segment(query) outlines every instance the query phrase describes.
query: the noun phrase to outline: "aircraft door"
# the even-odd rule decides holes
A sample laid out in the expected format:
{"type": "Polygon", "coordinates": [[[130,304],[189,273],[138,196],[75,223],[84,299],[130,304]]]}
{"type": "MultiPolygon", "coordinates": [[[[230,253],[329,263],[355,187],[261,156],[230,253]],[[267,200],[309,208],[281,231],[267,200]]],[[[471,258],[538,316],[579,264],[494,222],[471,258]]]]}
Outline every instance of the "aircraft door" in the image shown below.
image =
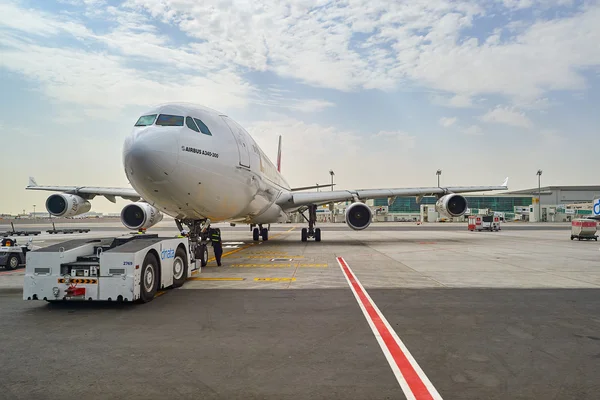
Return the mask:
{"type": "Polygon", "coordinates": [[[238,147],[239,157],[239,164],[245,167],[250,168],[250,160],[249,147],[247,142],[246,135],[242,128],[229,118],[225,116],[221,116],[229,128],[233,135],[235,139],[236,143],[238,147]]]}

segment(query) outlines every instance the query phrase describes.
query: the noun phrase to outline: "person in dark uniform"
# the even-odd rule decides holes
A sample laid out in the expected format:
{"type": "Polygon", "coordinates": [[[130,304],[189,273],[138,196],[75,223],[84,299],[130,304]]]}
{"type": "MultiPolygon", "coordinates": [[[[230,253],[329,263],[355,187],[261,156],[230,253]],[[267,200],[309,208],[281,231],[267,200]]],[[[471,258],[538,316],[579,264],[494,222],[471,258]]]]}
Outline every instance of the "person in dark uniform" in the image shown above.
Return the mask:
{"type": "Polygon", "coordinates": [[[223,252],[222,247],[221,235],[220,230],[219,228],[213,229],[211,227],[210,233],[210,237],[212,244],[215,256],[216,261],[218,266],[221,266],[221,257],[223,252]]]}

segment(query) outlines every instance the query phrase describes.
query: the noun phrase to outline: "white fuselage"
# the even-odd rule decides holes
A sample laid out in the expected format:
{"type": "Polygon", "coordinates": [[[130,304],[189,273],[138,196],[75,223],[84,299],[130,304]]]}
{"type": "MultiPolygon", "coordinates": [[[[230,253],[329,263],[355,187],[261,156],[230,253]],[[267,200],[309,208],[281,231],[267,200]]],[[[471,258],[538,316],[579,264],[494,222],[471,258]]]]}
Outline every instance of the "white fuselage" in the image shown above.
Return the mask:
{"type": "Polygon", "coordinates": [[[253,139],[242,127],[225,115],[204,107],[179,103],[161,105],[146,112],[143,116],[156,116],[153,123],[144,122],[145,126],[135,126],[125,141],[123,151],[123,165],[131,185],[144,199],[164,213],[178,219],[209,219],[214,222],[223,221],[236,221],[250,223],[265,223],[284,222],[288,216],[275,202],[283,196],[291,197],[290,187],[253,139]],[[161,114],[201,120],[192,127],[197,128],[202,122],[211,134],[197,132],[184,122],[182,126],[157,126],[161,114]]]}

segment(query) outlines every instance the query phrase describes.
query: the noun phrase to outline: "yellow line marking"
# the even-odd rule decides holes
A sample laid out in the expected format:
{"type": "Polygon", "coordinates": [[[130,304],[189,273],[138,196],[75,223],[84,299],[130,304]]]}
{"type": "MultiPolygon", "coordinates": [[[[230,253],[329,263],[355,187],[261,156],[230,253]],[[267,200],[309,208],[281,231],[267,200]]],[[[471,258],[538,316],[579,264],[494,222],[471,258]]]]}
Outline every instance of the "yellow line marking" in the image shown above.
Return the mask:
{"type": "MultiPolygon", "coordinates": [[[[250,263],[245,263],[241,264],[232,264],[231,267],[254,267],[275,268],[279,268],[292,267],[292,264],[270,264],[250,263]]],[[[293,266],[297,267],[320,268],[328,267],[328,264],[298,264],[293,266]]]]}
{"type": "Polygon", "coordinates": [[[298,267],[319,267],[323,268],[324,267],[328,267],[328,264],[298,264],[298,267]]]}
{"type": "Polygon", "coordinates": [[[295,278],[254,278],[254,281],[262,281],[277,282],[284,281],[282,282],[294,281],[297,279],[295,278]]]}
{"type": "Polygon", "coordinates": [[[291,267],[291,264],[232,264],[231,267],[257,267],[274,268],[278,268],[291,267]]]}
{"type": "Polygon", "coordinates": [[[154,297],[156,297],[154,298],[159,297],[165,294],[167,292],[163,291],[160,291],[159,293],[158,291],[154,297]]]}
{"type": "Polygon", "coordinates": [[[265,255],[263,256],[244,256],[244,258],[256,258],[264,259],[283,258],[288,259],[299,258],[305,258],[302,256],[288,256],[276,257],[265,255]]]}
{"type": "MultiPolygon", "coordinates": [[[[257,244],[265,243],[263,242],[257,242],[255,243],[251,243],[247,245],[243,246],[239,248],[223,254],[222,257],[223,258],[248,248],[257,244]]],[[[288,230],[284,232],[271,236],[271,239],[279,236],[289,232],[295,229],[295,227],[293,227],[288,230]]],[[[215,257],[212,257],[206,261],[208,262],[215,261],[215,257]]]]}
{"type": "Polygon", "coordinates": [[[267,251],[256,251],[248,254],[265,255],[284,255],[284,256],[288,254],[287,252],[283,252],[267,251]]]}
{"type": "Polygon", "coordinates": [[[201,277],[192,277],[194,278],[189,278],[189,280],[200,281],[242,281],[246,278],[241,278],[233,277],[229,278],[225,277],[209,277],[205,278],[201,277]]]}

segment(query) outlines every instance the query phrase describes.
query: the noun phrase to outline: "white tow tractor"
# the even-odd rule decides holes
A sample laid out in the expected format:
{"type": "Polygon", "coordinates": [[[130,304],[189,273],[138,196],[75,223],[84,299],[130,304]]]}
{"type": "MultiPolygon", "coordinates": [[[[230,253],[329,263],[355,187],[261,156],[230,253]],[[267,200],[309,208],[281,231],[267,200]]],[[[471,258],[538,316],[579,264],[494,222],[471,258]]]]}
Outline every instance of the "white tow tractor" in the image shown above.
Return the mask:
{"type": "Polygon", "coordinates": [[[0,244],[0,266],[4,266],[8,270],[13,270],[25,264],[27,253],[38,247],[32,245],[32,238],[29,239],[26,245],[18,245],[16,239],[12,238],[2,238],[0,244]]]}
{"type": "Polygon", "coordinates": [[[188,239],[184,237],[172,238],[162,238],[155,234],[132,234],[119,237],[98,239],[75,239],[36,250],[28,253],[24,281],[23,300],[45,300],[49,302],[72,300],[140,302],[149,302],[154,298],[158,290],[182,286],[188,277],[200,271],[200,263],[192,259],[190,255],[188,239]]]}

